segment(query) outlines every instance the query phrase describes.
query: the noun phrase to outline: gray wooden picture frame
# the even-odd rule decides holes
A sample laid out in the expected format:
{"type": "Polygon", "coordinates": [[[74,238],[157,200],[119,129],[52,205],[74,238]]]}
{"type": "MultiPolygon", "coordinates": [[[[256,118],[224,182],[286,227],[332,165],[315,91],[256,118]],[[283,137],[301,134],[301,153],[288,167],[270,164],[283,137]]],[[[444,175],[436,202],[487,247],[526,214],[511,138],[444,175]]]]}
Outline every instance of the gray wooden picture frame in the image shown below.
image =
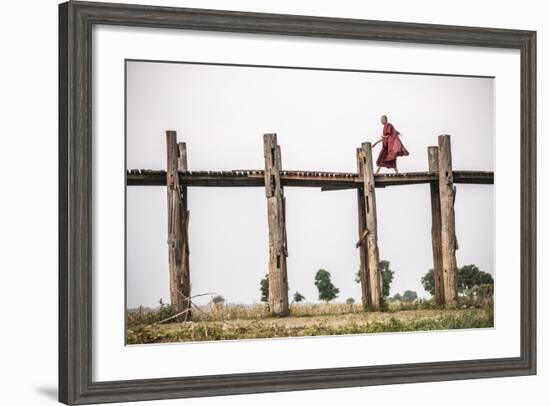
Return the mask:
{"type": "Polygon", "coordinates": [[[529,375],[536,374],[536,32],[530,31],[421,24],[225,11],[80,2],[71,2],[59,5],[59,401],[68,404],[80,404],[285,391],[495,377],[529,375]],[[521,258],[521,354],[516,358],[484,359],[375,366],[317,369],[104,382],[93,382],[92,377],[92,206],[92,75],[92,28],[94,24],[249,33],[400,42],[519,49],[521,56],[521,244],[520,248],[521,258]]]}

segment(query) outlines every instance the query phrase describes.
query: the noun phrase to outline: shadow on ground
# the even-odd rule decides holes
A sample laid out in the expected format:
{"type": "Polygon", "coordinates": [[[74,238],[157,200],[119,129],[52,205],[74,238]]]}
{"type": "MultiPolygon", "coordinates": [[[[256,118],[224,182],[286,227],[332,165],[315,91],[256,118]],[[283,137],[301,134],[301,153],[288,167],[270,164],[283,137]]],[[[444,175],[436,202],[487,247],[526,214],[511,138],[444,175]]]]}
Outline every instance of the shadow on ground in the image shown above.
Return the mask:
{"type": "Polygon", "coordinates": [[[36,386],[35,391],[43,396],[48,399],[57,401],[58,399],[58,388],[56,387],[48,387],[44,386],[46,387],[37,387],[36,386]]]}

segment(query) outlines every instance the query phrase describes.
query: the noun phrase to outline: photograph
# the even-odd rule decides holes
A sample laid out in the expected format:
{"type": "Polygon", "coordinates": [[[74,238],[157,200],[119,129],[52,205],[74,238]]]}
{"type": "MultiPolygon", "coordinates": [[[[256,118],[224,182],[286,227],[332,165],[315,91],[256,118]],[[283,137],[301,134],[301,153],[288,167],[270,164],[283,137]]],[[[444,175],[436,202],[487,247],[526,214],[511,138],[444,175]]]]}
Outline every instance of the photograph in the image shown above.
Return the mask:
{"type": "Polygon", "coordinates": [[[127,345],[286,338],[410,332],[494,328],[495,256],[495,77],[483,76],[339,69],[299,66],[259,66],[186,61],[125,59],[125,248],[125,336],[127,345]]]}
{"type": "MultiPolygon", "coordinates": [[[[26,283],[57,294],[55,318],[37,321],[57,326],[57,351],[41,351],[38,356],[57,357],[57,399],[65,405],[206,398],[207,403],[228,395],[238,403],[291,396],[287,403],[333,403],[354,392],[345,402],[361,400],[387,401],[389,388],[397,402],[440,400],[451,392],[472,394],[486,403],[500,403],[540,392],[542,380],[537,375],[540,310],[544,295],[537,295],[537,164],[538,102],[542,28],[538,15],[516,6],[513,22],[490,7],[442,9],[403,2],[398,8],[340,7],[282,7],[229,7],[225,4],[137,4],[70,1],[58,5],[58,30],[42,30],[56,35],[58,67],[58,105],[38,104],[55,112],[59,138],[49,151],[40,142],[24,149],[57,159],[58,239],[39,239],[57,246],[57,289],[44,283],[26,283]]],[[[10,133],[20,134],[23,122],[41,142],[48,129],[27,110],[10,133]]],[[[34,186],[56,172],[32,160],[34,186]]],[[[11,176],[21,188],[28,177],[11,176]]],[[[24,377],[30,383],[41,381],[33,375],[24,377]]],[[[18,233],[29,231],[18,222],[18,233]]],[[[463,395],[449,401],[463,403],[463,395]]]]}

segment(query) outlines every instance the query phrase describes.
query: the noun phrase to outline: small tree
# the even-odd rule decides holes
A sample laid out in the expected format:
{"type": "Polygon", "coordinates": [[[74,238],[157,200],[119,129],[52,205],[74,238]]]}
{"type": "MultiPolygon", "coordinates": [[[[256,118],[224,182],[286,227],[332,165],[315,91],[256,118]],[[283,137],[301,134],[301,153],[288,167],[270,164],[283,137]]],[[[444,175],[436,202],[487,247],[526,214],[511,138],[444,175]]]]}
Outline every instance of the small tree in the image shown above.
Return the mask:
{"type": "Polygon", "coordinates": [[[408,302],[412,302],[416,300],[417,298],[417,293],[413,291],[409,290],[407,290],[403,293],[402,298],[402,300],[408,302]]]}
{"type": "Polygon", "coordinates": [[[399,301],[399,302],[403,301],[403,296],[402,298],[401,294],[397,293],[392,297],[392,301],[399,301]]]}
{"type": "MultiPolygon", "coordinates": [[[[458,269],[458,289],[459,293],[470,293],[479,289],[479,286],[487,284],[491,285],[495,284],[493,278],[490,274],[480,270],[475,264],[469,264],[471,265],[466,265],[458,269]]],[[[430,269],[421,279],[421,282],[425,290],[433,296],[435,295],[434,269],[430,269]]]]}
{"type": "Polygon", "coordinates": [[[268,274],[266,274],[262,280],[261,278],[260,285],[261,299],[259,299],[263,302],[268,302],[269,296],[269,281],[268,274]]]}
{"type": "Polygon", "coordinates": [[[302,294],[297,291],[296,291],[293,296],[293,301],[297,303],[301,302],[305,300],[305,298],[302,294]]]}
{"type": "Polygon", "coordinates": [[[493,285],[494,281],[491,275],[487,273],[482,271],[474,264],[464,266],[459,269],[459,273],[458,284],[459,292],[471,291],[472,289],[477,288],[482,285],[487,284],[493,285]]]}
{"type": "Polygon", "coordinates": [[[383,281],[383,297],[388,297],[390,293],[390,287],[393,280],[394,271],[390,269],[390,262],[386,260],[381,260],[380,262],[380,266],[381,274],[383,281]]]}
{"type": "Polygon", "coordinates": [[[157,313],[158,319],[158,320],[162,320],[171,316],[175,313],[175,307],[171,304],[165,304],[162,298],[160,298],[159,303],[159,308],[157,313]]]}
{"type": "Polygon", "coordinates": [[[315,285],[319,292],[319,300],[322,300],[328,302],[332,300],[337,297],[339,293],[339,289],[334,286],[331,281],[331,276],[329,272],[323,269],[319,269],[315,276],[315,285]]]}
{"type": "Polygon", "coordinates": [[[433,269],[429,269],[429,271],[421,278],[421,282],[424,289],[426,291],[432,295],[433,297],[435,294],[435,286],[434,271],[433,269]]]}
{"type": "Polygon", "coordinates": [[[351,298],[346,299],[346,304],[350,306],[351,306],[355,303],[355,299],[350,297],[351,298]]]}
{"type": "Polygon", "coordinates": [[[225,298],[224,297],[220,295],[215,295],[217,296],[213,296],[212,299],[211,298],[213,304],[218,305],[223,304],[225,302],[225,298]]]}
{"type": "MultiPolygon", "coordinates": [[[[390,269],[390,262],[386,260],[380,260],[380,271],[383,281],[383,291],[382,293],[383,297],[388,297],[390,293],[390,287],[393,280],[394,271],[390,269]]],[[[359,284],[361,280],[360,277],[360,271],[359,269],[355,275],[355,282],[359,284]]]]}

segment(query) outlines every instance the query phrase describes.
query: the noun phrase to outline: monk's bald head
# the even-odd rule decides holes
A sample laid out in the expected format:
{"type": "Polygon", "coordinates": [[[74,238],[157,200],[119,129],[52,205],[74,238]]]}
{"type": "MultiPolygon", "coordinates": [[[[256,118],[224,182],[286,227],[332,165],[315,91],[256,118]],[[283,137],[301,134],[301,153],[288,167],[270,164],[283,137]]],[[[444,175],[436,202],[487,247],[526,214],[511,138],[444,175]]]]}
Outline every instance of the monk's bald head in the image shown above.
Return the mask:
{"type": "Polygon", "coordinates": [[[380,119],[380,120],[382,124],[386,124],[388,120],[386,115],[382,115],[380,119]]]}

